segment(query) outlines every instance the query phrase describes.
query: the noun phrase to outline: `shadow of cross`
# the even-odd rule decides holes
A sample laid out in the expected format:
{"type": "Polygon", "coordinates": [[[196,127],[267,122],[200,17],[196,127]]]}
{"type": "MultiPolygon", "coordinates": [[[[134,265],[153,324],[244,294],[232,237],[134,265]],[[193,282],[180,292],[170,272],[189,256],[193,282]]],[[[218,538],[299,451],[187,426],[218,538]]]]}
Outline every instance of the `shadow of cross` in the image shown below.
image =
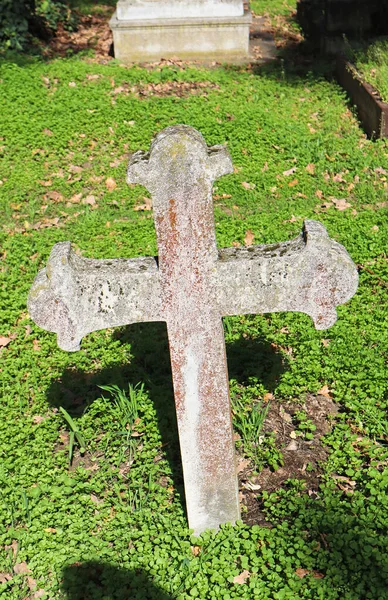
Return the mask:
{"type": "Polygon", "coordinates": [[[196,534],[225,522],[235,522],[239,517],[238,489],[232,432],[228,379],[222,317],[228,315],[282,311],[300,311],[310,315],[318,329],[329,328],[336,320],[336,306],[345,302],[355,294],[358,283],[357,270],[346,250],[328,237],[325,228],[318,222],[306,221],[300,236],[290,242],[245,248],[217,249],[213,217],[212,186],[215,179],[233,171],[229,154],[223,146],[208,147],[201,134],[193,128],[181,125],[167,128],[157,135],[148,154],[141,152],[134,154],[128,167],[128,182],[143,184],[152,194],[159,257],[109,260],[97,260],[82,258],[73,253],[69,241],[54,245],[47,266],[37,276],[29,294],[28,307],[32,319],[43,328],[57,333],[59,347],[69,351],[78,350],[82,337],[95,330],[143,321],[166,321],[168,333],[189,525],[196,534]]]}

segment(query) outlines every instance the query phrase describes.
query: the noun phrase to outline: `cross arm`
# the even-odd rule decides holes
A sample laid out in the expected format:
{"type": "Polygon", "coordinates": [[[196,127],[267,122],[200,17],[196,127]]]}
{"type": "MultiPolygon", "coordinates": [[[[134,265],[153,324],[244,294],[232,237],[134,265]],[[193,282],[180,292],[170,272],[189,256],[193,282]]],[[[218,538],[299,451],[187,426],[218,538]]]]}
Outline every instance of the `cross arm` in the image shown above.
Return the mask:
{"type": "Polygon", "coordinates": [[[80,340],[88,333],[105,328],[118,326],[140,321],[162,321],[159,276],[157,261],[154,257],[127,259],[97,260],[80,257],[71,250],[70,242],[63,242],[55,245],[52,250],[46,268],[39,272],[30,291],[28,299],[28,308],[31,318],[43,329],[57,333],[59,347],[64,350],[71,351],[79,350],[80,340]]]}
{"type": "Polygon", "coordinates": [[[214,288],[221,316],[238,314],[294,311],[306,313],[312,318],[317,329],[327,329],[337,320],[336,306],[344,303],[355,294],[358,284],[358,275],[356,267],[344,247],[335,241],[330,239],[325,228],[318,221],[305,220],[301,235],[293,240],[283,243],[241,248],[228,248],[219,250],[219,257],[214,270],[214,288]]]}

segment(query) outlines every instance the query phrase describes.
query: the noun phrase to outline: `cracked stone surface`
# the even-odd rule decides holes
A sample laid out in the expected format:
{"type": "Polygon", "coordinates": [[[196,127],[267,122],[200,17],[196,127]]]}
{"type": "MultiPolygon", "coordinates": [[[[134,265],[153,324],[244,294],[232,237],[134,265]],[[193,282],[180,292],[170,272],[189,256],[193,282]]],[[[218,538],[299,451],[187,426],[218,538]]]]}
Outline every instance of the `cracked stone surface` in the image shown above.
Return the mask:
{"type": "Polygon", "coordinates": [[[128,168],[128,183],[143,184],[152,195],[159,257],[103,260],[84,259],[72,252],[69,241],[54,246],[46,268],[37,275],[28,299],[28,309],[33,320],[44,329],[57,333],[59,347],[69,351],[78,350],[82,337],[95,330],[143,321],[167,321],[189,525],[198,534],[208,528],[216,528],[223,522],[234,522],[240,517],[222,316],[249,313],[297,311],[309,314],[318,330],[330,327],[336,321],[336,306],[349,300],[356,291],[358,283],[357,269],[343,246],[330,239],[324,227],[318,222],[307,220],[300,235],[296,239],[282,243],[242,248],[217,249],[213,217],[212,186],[215,179],[233,171],[230,155],[222,145],[208,148],[201,134],[193,128],[183,125],[166,128],[155,137],[149,153],[138,152],[133,155],[128,168]]]}

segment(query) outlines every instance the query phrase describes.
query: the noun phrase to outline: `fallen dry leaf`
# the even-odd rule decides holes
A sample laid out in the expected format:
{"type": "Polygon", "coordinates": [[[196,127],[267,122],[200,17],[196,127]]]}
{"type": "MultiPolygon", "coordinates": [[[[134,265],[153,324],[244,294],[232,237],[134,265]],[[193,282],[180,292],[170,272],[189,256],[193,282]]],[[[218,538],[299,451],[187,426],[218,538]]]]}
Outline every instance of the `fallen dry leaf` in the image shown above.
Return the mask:
{"type": "Polygon", "coordinates": [[[39,589],[30,596],[31,600],[37,600],[43,597],[46,593],[47,592],[43,589],[39,589]]]}
{"type": "Polygon", "coordinates": [[[382,167],[378,167],[374,169],[374,172],[377,174],[387,175],[387,171],[383,168],[382,167]]]}
{"type": "Polygon", "coordinates": [[[40,415],[36,415],[32,417],[32,420],[34,424],[39,424],[46,419],[44,417],[40,415]]]}
{"type": "Polygon", "coordinates": [[[352,205],[345,200],[347,199],[341,198],[343,199],[331,198],[330,198],[336,209],[340,211],[346,210],[346,209],[351,207],[352,205]]]}
{"type": "Polygon", "coordinates": [[[44,531],[48,533],[56,533],[56,529],[54,528],[48,527],[50,528],[45,528],[44,531]]]}
{"type": "Polygon", "coordinates": [[[1,347],[5,347],[11,342],[11,338],[3,336],[0,336],[0,349],[1,347]]]}
{"type": "Polygon", "coordinates": [[[310,174],[315,174],[315,165],[312,163],[308,163],[306,167],[306,171],[310,174]]]}
{"type": "Polygon", "coordinates": [[[324,347],[328,347],[330,344],[330,339],[322,339],[321,341],[324,347]]]}
{"type": "Polygon", "coordinates": [[[88,195],[86,198],[82,199],[82,204],[87,205],[94,205],[96,204],[96,200],[94,195],[88,195]]]}
{"type": "Polygon", "coordinates": [[[334,182],[346,182],[346,181],[343,177],[343,173],[333,174],[332,178],[334,182]]]}
{"type": "Polygon", "coordinates": [[[69,169],[68,169],[70,173],[81,173],[83,170],[83,168],[79,166],[75,165],[70,165],[69,169]]]}
{"type": "Polygon", "coordinates": [[[143,204],[138,205],[133,208],[134,211],[148,211],[152,209],[152,200],[151,198],[143,197],[143,204]]]}
{"type": "Polygon", "coordinates": [[[38,183],[40,183],[42,186],[47,187],[51,186],[52,185],[52,181],[51,180],[43,181],[44,180],[39,180],[38,183]]]}
{"type": "Polygon", "coordinates": [[[321,389],[317,391],[317,395],[321,395],[324,396],[328,398],[332,398],[332,393],[328,386],[326,385],[324,385],[321,389]]]}
{"type": "Polygon", "coordinates": [[[53,134],[53,133],[50,129],[46,128],[43,130],[43,134],[48,136],[52,136],[53,134]]]}
{"type": "Polygon", "coordinates": [[[31,573],[31,572],[26,562],[22,562],[20,563],[16,563],[13,568],[14,573],[17,574],[27,574],[31,573]]]}
{"type": "Polygon", "coordinates": [[[82,192],[79,193],[74,195],[69,199],[70,204],[71,203],[79,203],[82,197],[82,192]]]}
{"type": "Polygon", "coordinates": [[[253,189],[256,187],[255,184],[253,184],[246,182],[241,182],[242,187],[243,187],[248,190],[252,190],[253,189]]]}
{"type": "Polygon", "coordinates": [[[315,195],[320,199],[322,199],[323,195],[323,192],[320,190],[316,190],[315,195]]]}
{"type": "Polygon", "coordinates": [[[267,403],[268,401],[269,403],[269,401],[274,399],[274,395],[273,394],[268,392],[263,395],[263,401],[267,403]]]}
{"type": "Polygon", "coordinates": [[[238,462],[237,468],[237,472],[240,473],[244,471],[250,464],[250,460],[241,458],[238,462]]]}
{"type": "Polygon", "coordinates": [[[104,501],[96,496],[95,494],[90,494],[90,497],[91,501],[98,505],[103,503],[104,501]]]}
{"type": "Polygon", "coordinates": [[[244,570],[243,572],[233,578],[233,583],[238,584],[245,584],[247,580],[250,576],[250,572],[248,570],[244,570]]]}
{"type": "Polygon", "coordinates": [[[113,191],[117,186],[117,185],[115,181],[112,177],[110,177],[106,179],[105,184],[107,188],[109,191],[113,191]]]}
{"type": "Polygon", "coordinates": [[[201,548],[202,547],[194,545],[196,546],[191,546],[192,555],[197,556],[201,553],[201,548]]]}
{"type": "Polygon", "coordinates": [[[39,341],[36,339],[34,339],[33,342],[33,350],[36,351],[40,351],[41,348],[40,345],[39,341]]]}
{"type": "Polygon", "coordinates": [[[7,552],[10,550],[12,550],[13,557],[16,558],[18,551],[18,542],[15,540],[14,539],[10,545],[6,545],[4,548],[7,552]]]}
{"type": "Polygon", "coordinates": [[[247,246],[253,245],[252,244],[254,240],[254,234],[251,230],[247,230],[245,234],[244,240],[244,244],[247,246]]]}
{"type": "Polygon", "coordinates": [[[291,169],[284,171],[283,170],[283,175],[285,176],[289,176],[296,172],[297,168],[298,167],[292,167],[291,169]]]}
{"type": "Polygon", "coordinates": [[[298,179],[295,179],[290,182],[288,184],[289,187],[293,187],[297,185],[298,183],[298,179]]]}
{"type": "Polygon", "coordinates": [[[30,590],[31,590],[37,586],[37,584],[36,580],[29,576],[27,578],[27,584],[30,590]]]}
{"type": "Polygon", "coordinates": [[[298,568],[297,568],[295,572],[295,573],[298,577],[303,578],[307,575],[308,575],[310,571],[308,569],[298,568]]]}
{"type": "Polygon", "coordinates": [[[257,491],[262,488],[260,484],[256,484],[250,481],[247,481],[242,483],[243,487],[248,490],[253,491],[257,491]]]}
{"type": "Polygon", "coordinates": [[[54,201],[55,202],[60,202],[64,199],[62,194],[56,191],[52,190],[50,191],[49,191],[44,195],[44,199],[46,200],[49,199],[54,201]]]}
{"type": "Polygon", "coordinates": [[[11,580],[13,576],[8,573],[0,573],[0,584],[6,583],[6,582],[11,580]]]}

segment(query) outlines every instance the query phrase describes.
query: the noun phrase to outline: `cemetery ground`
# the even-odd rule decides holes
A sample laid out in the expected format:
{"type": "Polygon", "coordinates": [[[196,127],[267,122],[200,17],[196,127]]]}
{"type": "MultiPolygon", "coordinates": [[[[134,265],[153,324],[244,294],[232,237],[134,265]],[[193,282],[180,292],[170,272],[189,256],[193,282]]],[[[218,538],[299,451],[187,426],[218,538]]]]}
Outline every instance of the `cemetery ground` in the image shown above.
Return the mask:
{"type": "Polygon", "coordinates": [[[388,141],[368,141],[328,67],[303,61],[295,65],[287,59],[260,67],[199,67],[172,60],[147,68],[123,68],[112,60],[102,64],[86,54],[47,61],[31,57],[6,57],[0,63],[1,125],[0,153],[1,253],[0,586],[0,598],[15,600],[39,598],[76,600],[221,598],[386,600],[388,596],[387,439],[388,265],[388,141]],[[292,313],[224,318],[243,521],[194,538],[187,527],[165,324],[141,324],[90,334],[83,340],[80,352],[67,354],[57,348],[55,336],[36,327],[27,314],[26,298],[36,273],[45,265],[53,243],[69,240],[81,255],[94,258],[131,257],[156,254],[156,240],[150,201],[144,188],[124,183],[129,154],[139,149],[148,149],[152,136],[166,126],[183,122],[200,130],[209,144],[227,144],[236,172],[215,182],[214,199],[217,240],[219,247],[279,242],[296,237],[305,218],[317,219],[349,252],[359,269],[360,287],[352,301],[338,308],[339,321],[328,331],[316,331],[308,316],[292,313]]]}

